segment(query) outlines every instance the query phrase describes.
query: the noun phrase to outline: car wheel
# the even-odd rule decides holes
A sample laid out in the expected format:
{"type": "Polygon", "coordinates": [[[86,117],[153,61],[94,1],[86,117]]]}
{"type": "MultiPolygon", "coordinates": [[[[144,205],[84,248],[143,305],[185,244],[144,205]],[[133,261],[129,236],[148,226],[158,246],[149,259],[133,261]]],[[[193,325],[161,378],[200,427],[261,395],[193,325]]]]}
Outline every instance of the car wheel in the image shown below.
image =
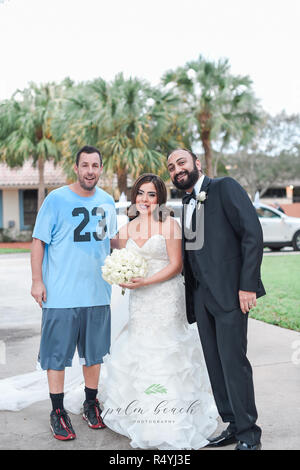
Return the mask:
{"type": "Polygon", "coordinates": [[[294,250],[296,251],[300,251],[300,231],[297,231],[294,235],[292,243],[293,247],[294,250]]]}

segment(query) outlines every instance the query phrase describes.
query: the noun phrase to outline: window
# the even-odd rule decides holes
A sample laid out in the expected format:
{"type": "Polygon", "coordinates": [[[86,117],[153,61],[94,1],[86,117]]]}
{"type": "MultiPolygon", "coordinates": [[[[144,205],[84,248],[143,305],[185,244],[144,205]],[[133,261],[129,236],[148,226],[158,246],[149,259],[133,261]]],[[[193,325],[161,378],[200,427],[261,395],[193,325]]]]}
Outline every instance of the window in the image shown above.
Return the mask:
{"type": "Polygon", "coordinates": [[[294,187],[293,192],[293,201],[294,203],[299,202],[300,202],[300,186],[296,186],[298,187],[294,187]]]}
{"type": "Polygon", "coordinates": [[[38,190],[19,190],[20,214],[20,230],[29,230],[33,228],[37,214],[37,196],[38,190]]]}
{"type": "Polygon", "coordinates": [[[286,188],[284,187],[282,188],[270,188],[265,192],[263,197],[267,198],[285,198],[286,196],[286,188]]]}
{"type": "Polygon", "coordinates": [[[274,212],[270,210],[265,208],[260,207],[255,209],[259,218],[280,218],[280,215],[279,215],[274,212]]]}

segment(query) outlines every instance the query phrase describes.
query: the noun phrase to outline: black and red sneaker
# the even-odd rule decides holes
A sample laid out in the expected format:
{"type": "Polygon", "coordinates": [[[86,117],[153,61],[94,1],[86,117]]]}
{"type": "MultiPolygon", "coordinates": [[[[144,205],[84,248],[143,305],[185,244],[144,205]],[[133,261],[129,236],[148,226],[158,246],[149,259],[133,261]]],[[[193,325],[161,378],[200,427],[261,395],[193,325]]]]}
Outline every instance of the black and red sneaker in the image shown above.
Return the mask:
{"type": "Polygon", "coordinates": [[[85,401],[83,405],[84,410],[83,415],[83,419],[87,422],[89,427],[93,429],[102,429],[106,427],[101,417],[101,413],[102,411],[100,408],[99,402],[96,398],[96,400],[85,401]]]}
{"type": "Polygon", "coordinates": [[[50,417],[50,427],[52,431],[55,438],[59,440],[73,440],[77,437],[72,426],[71,421],[67,413],[64,409],[56,409],[51,412],[50,417]]]}

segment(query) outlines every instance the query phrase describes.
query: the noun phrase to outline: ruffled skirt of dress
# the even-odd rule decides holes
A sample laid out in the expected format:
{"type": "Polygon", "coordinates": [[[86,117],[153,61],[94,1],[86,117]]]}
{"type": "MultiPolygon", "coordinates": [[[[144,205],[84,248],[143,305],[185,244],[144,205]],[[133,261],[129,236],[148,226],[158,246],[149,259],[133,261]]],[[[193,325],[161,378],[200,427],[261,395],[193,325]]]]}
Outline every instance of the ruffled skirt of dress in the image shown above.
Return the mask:
{"type": "Polygon", "coordinates": [[[182,325],[180,333],[177,326],[157,331],[153,334],[150,328],[145,334],[139,335],[129,323],[112,347],[111,354],[104,357],[104,366],[102,370],[102,384],[100,396],[103,410],[102,416],[106,425],[116,432],[129,437],[132,448],[169,450],[178,449],[199,449],[208,443],[207,438],[212,435],[216,428],[218,415],[211,389],[198,333],[194,326],[182,325]]]}

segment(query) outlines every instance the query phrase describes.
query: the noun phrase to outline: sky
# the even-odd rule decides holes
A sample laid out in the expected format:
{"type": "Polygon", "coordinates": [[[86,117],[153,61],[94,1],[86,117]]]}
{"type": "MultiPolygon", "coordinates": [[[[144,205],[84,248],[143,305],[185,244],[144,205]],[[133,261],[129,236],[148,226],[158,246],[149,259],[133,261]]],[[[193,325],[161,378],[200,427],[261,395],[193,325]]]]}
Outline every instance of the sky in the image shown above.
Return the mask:
{"type": "Polygon", "coordinates": [[[168,70],[184,65],[187,61],[197,59],[201,53],[206,59],[217,60],[228,57],[232,74],[251,76],[255,94],[266,111],[274,115],[284,110],[289,114],[300,113],[300,0],[111,0],[0,0],[0,100],[9,98],[15,90],[25,88],[29,82],[44,83],[50,81],[60,81],[68,76],[76,82],[90,80],[100,76],[106,80],[112,80],[117,73],[123,72],[126,77],[133,76],[145,79],[154,85],[159,83],[161,76],[168,70]]]}

